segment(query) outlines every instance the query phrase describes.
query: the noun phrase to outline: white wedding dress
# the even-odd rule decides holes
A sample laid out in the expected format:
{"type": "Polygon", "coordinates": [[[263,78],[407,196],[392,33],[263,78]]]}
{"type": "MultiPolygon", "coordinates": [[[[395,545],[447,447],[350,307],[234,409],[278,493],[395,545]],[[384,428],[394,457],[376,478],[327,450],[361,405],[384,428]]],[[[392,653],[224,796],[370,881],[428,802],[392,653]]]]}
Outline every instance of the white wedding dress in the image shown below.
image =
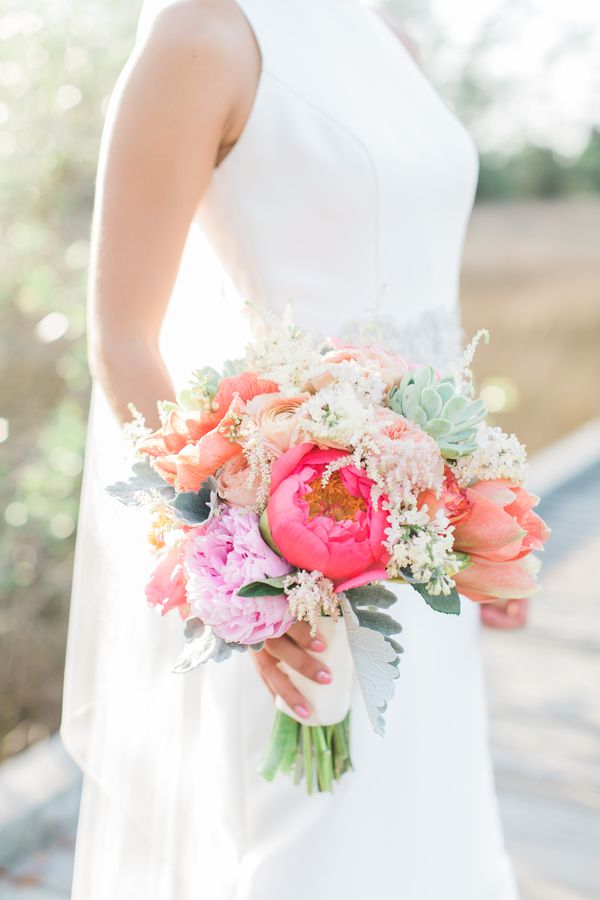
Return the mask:
{"type": "MultiPolygon", "coordinates": [[[[466,600],[459,618],[433,613],[409,587],[398,587],[394,615],[403,624],[401,672],[383,740],[372,732],[358,695],[353,704],[353,772],[343,778],[333,795],[311,796],[282,776],[269,785],[256,773],[257,763],[271,727],[273,705],[247,654],[179,676],[170,671],[182,645],[182,627],[176,613],[161,619],[146,607],[143,588],[150,563],[141,518],[109,497],[103,487],[127,472],[121,434],[98,384],[94,384],[77,546],[61,735],[85,775],[75,862],[73,900],[362,900],[367,897],[401,900],[514,900],[517,896],[500,829],[490,761],[479,643],[479,608],[466,600]]],[[[240,297],[279,312],[291,302],[297,323],[320,336],[378,337],[413,358],[447,361],[456,355],[460,331],[457,299],[461,250],[476,183],[477,161],[472,141],[388,26],[357,0],[241,0],[262,52],[262,72],[253,108],[241,139],[215,171],[195,222],[223,266],[220,283],[203,268],[169,314],[162,347],[177,384],[193,368],[239,354],[245,328],[240,297]]]]}

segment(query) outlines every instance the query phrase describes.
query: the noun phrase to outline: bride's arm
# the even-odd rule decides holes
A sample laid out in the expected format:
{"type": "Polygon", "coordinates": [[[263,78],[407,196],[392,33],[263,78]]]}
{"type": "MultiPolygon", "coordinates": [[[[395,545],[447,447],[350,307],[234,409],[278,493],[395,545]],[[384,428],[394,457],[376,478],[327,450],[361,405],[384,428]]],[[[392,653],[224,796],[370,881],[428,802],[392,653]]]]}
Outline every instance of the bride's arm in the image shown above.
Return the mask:
{"type": "Polygon", "coordinates": [[[200,3],[172,5],[157,16],[146,38],[138,43],[123,70],[112,95],[102,141],[96,186],[88,293],[88,341],[90,368],[103,387],[117,415],[123,421],[129,418],[128,403],[133,402],[152,426],[158,426],[156,400],[173,398],[173,388],[158,348],[159,331],[174,283],[190,223],[221,152],[234,138],[253,82],[248,70],[257,63],[246,51],[240,54],[240,42],[247,40],[238,23],[200,3]]]}
{"type": "MultiPolygon", "coordinates": [[[[139,42],[119,78],[111,100],[101,148],[93,219],[89,295],[88,337],[90,368],[103,387],[116,413],[122,421],[130,419],[128,404],[133,401],[151,426],[158,426],[156,400],[173,398],[173,387],[159,351],[159,334],[193,215],[215,168],[242,131],[253,102],[260,71],[260,57],[248,24],[236,4],[187,3],[183,0],[158,15],[146,38],[139,42]]],[[[285,638],[266,642],[266,650],[253,655],[265,685],[304,715],[309,715],[309,706],[276,664],[280,660],[323,684],[330,680],[329,670],[304,651],[324,649],[324,643],[311,639],[308,628],[297,624],[285,638]]]]}

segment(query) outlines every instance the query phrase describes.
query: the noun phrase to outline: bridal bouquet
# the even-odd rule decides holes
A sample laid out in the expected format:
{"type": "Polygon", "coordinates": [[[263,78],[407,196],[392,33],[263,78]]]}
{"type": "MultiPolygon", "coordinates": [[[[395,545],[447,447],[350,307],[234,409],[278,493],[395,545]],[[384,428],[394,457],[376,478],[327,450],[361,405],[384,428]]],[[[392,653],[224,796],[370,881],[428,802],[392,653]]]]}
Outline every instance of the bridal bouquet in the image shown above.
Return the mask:
{"type": "Polygon", "coordinates": [[[306,782],[308,790],[328,790],[350,767],[349,715],[352,685],[356,676],[374,731],[383,734],[385,709],[392,695],[402,649],[395,638],[402,628],[387,612],[397,599],[384,583],[406,583],[436,612],[458,615],[461,594],[477,602],[526,597],[534,593],[538,563],[530,551],[542,549],[549,530],[533,510],[538,500],[524,489],[525,450],[515,437],[485,424],[485,405],[474,397],[470,365],[480,332],[451,373],[416,365],[381,347],[344,346],[332,341],[320,346],[288,320],[270,320],[263,338],[223,374],[207,368],[198,370],[176,403],[159,403],[161,427],[151,434],[136,411],[129,429],[134,436],[137,458],[131,479],[107,488],[121,502],[149,506],[149,539],[158,557],[146,588],[147,601],[163,614],[176,609],[185,623],[185,644],[173,671],[184,673],[209,660],[224,661],[235,651],[259,651],[265,640],[282,636],[299,620],[326,636],[328,659],[335,676],[331,685],[316,685],[291,670],[289,675],[313,703],[312,718],[304,722],[277,697],[275,724],[260,770],[270,780],[280,770],[306,782]]]}

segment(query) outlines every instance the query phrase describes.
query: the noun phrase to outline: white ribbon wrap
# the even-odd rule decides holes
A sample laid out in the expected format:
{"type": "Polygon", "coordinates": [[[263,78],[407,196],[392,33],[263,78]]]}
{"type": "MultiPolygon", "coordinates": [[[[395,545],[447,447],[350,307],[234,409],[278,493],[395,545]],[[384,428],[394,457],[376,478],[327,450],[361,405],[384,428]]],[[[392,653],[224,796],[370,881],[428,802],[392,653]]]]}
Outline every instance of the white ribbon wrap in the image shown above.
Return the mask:
{"type": "Polygon", "coordinates": [[[322,652],[307,651],[312,656],[320,661],[332,672],[332,682],[326,685],[317,683],[294,670],[282,661],[278,663],[279,667],[288,677],[309,703],[312,710],[310,718],[302,718],[289,707],[281,697],[276,696],[276,708],[302,724],[313,725],[333,725],[343,721],[351,706],[354,666],[348,642],[346,625],[342,617],[336,622],[331,617],[319,617],[318,628],[326,643],[326,650],[322,652]]]}

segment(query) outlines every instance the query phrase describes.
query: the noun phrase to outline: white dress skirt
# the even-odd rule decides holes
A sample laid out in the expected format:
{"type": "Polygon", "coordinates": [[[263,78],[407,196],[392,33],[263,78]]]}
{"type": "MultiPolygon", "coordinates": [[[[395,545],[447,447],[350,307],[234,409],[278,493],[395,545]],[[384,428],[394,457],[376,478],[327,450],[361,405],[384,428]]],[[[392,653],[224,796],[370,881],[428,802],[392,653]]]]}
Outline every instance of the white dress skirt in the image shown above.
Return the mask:
{"type": "MultiPolygon", "coordinates": [[[[128,472],[127,448],[100,386],[94,383],[77,541],[61,735],[85,776],[75,858],[73,900],[361,900],[368,896],[415,900],[516,900],[517,895],[500,828],[490,760],[479,642],[479,608],[465,599],[460,617],[436,615],[409,587],[398,587],[393,615],[403,624],[401,672],[383,740],[372,732],[358,694],[352,706],[352,753],[355,771],[344,776],[333,795],[310,796],[282,776],[269,785],[256,772],[271,725],[274,706],[247,653],[181,676],[171,673],[183,639],[177,613],[161,618],[145,604],[144,587],[151,563],[142,516],[110,499],[104,487],[128,472]]],[[[413,359],[446,363],[457,354],[460,337],[458,287],[462,245],[477,176],[477,158],[471,139],[398,40],[374,12],[356,0],[244,0],[241,4],[261,48],[262,70],[254,105],[242,136],[215,172],[196,215],[182,272],[163,333],[162,348],[175,383],[182,386],[189,370],[239,355],[253,324],[241,301],[250,300],[253,313],[292,306],[297,323],[317,335],[384,342],[413,359]]]]}

